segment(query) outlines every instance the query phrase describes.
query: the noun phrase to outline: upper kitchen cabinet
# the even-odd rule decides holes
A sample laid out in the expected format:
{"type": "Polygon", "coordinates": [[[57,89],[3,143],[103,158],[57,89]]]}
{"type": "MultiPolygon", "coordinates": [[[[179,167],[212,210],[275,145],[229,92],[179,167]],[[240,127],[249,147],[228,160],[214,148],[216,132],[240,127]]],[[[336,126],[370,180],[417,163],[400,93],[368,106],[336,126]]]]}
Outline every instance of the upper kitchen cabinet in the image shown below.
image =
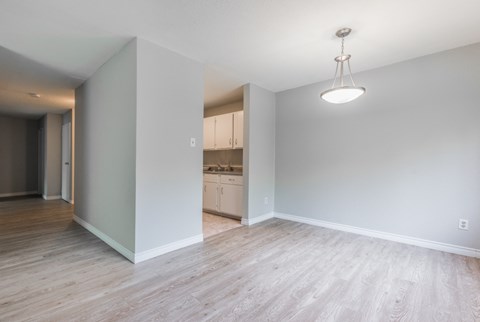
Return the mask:
{"type": "Polygon", "coordinates": [[[234,141],[234,149],[238,149],[243,148],[244,120],[244,116],[243,111],[239,111],[234,113],[234,135],[233,133],[234,141]]]}
{"type": "Polygon", "coordinates": [[[215,116],[215,149],[233,149],[233,113],[226,114],[220,115],[215,116]]]}
{"type": "Polygon", "coordinates": [[[244,130],[243,132],[244,120],[243,111],[237,111],[239,112],[230,113],[204,118],[204,150],[216,150],[239,149],[243,149],[243,138],[244,130]]]}
{"type": "Polygon", "coordinates": [[[215,117],[206,117],[208,118],[204,118],[203,139],[203,146],[204,150],[214,150],[215,148],[215,117]]]}

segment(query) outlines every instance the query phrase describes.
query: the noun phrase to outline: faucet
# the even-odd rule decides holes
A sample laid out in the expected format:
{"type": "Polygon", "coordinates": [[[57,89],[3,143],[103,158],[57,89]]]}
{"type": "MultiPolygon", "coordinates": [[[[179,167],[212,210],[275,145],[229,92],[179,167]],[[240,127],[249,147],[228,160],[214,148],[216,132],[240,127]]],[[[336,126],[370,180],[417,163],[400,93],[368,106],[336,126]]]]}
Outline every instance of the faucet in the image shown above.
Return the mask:
{"type": "Polygon", "coordinates": [[[223,168],[220,163],[217,162],[217,171],[222,171],[223,169],[223,168]]]}

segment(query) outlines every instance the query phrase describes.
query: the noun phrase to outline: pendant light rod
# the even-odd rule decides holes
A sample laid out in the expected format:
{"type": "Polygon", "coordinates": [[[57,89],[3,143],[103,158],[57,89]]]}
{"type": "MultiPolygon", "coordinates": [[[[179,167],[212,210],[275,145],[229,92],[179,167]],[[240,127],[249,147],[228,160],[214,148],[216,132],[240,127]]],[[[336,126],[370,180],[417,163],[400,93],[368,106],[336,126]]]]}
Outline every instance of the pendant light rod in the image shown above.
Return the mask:
{"type": "Polygon", "coordinates": [[[350,79],[353,86],[356,86],[354,81],[352,75],[350,64],[350,60],[347,60],[347,64],[348,66],[350,79]]]}

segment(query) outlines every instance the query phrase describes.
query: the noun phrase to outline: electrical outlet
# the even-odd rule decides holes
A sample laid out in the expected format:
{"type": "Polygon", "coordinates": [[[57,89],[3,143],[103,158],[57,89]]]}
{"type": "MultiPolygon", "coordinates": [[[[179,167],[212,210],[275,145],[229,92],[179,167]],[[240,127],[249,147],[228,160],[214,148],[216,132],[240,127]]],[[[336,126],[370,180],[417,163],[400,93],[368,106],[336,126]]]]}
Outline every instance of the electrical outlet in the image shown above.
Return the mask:
{"type": "Polygon", "coordinates": [[[464,230],[468,230],[469,228],[469,221],[466,219],[459,219],[458,229],[464,230]]]}
{"type": "Polygon", "coordinates": [[[196,145],[196,139],[194,138],[190,138],[190,145],[191,147],[195,147],[196,145]]]}
{"type": "Polygon", "coordinates": [[[264,204],[267,205],[268,205],[268,197],[265,197],[264,200],[264,204]]]}

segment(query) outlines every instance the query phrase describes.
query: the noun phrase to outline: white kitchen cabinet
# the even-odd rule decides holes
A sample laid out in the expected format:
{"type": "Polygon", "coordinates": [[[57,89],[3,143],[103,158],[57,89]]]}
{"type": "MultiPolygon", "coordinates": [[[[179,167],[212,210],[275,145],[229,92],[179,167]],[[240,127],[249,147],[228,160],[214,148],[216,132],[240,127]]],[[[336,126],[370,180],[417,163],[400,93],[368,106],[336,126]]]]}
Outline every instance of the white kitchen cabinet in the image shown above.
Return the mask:
{"type": "Polygon", "coordinates": [[[233,149],[233,113],[228,113],[230,114],[226,114],[215,116],[215,149],[233,149]]]}
{"type": "Polygon", "coordinates": [[[243,111],[239,111],[234,113],[234,132],[233,136],[234,140],[234,144],[233,149],[238,149],[243,148],[244,120],[244,116],[243,111]]]}
{"type": "Polygon", "coordinates": [[[239,185],[243,185],[243,176],[233,175],[229,175],[225,174],[220,176],[219,183],[224,184],[230,184],[239,185]]]}
{"type": "Polygon", "coordinates": [[[213,211],[218,211],[219,185],[220,180],[219,175],[213,174],[203,174],[203,209],[213,211]]]}
{"type": "Polygon", "coordinates": [[[244,116],[243,111],[237,111],[239,112],[225,114],[204,118],[204,150],[215,150],[238,149],[243,149],[243,139],[244,133],[243,129],[244,125],[244,116]]]}
{"type": "Polygon", "coordinates": [[[209,182],[204,182],[203,201],[203,208],[207,210],[216,211],[217,211],[218,207],[218,190],[219,188],[217,183],[209,182]]]}
{"type": "Polygon", "coordinates": [[[243,213],[243,176],[227,175],[204,174],[203,208],[205,210],[217,213],[241,218],[243,213]]]}
{"type": "Polygon", "coordinates": [[[240,217],[242,217],[243,201],[243,186],[231,184],[220,184],[220,193],[219,212],[240,217]]]}
{"type": "Polygon", "coordinates": [[[206,117],[208,118],[204,118],[203,137],[203,149],[206,150],[214,150],[215,148],[215,117],[206,117]]]}

